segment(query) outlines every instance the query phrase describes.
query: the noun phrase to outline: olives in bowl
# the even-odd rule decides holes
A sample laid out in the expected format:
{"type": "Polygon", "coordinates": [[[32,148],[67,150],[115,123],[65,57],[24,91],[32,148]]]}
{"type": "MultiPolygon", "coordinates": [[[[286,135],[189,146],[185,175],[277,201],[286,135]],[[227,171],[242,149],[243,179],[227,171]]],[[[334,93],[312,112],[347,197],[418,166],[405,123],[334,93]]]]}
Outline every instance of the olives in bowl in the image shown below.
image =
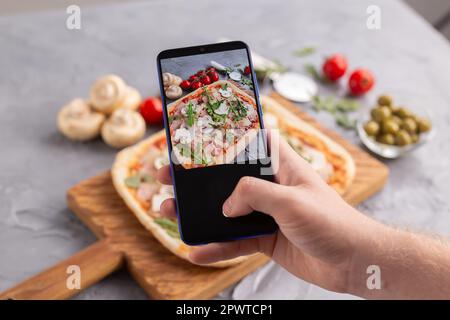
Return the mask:
{"type": "Polygon", "coordinates": [[[396,158],[422,144],[429,139],[433,130],[430,119],[429,111],[425,116],[415,110],[402,106],[395,106],[392,97],[388,95],[383,95],[377,98],[377,105],[370,110],[370,119],[365,118],[357,123],[357,129],[360,139],[367,148],[373,152],[385,158],[396,158]]]}

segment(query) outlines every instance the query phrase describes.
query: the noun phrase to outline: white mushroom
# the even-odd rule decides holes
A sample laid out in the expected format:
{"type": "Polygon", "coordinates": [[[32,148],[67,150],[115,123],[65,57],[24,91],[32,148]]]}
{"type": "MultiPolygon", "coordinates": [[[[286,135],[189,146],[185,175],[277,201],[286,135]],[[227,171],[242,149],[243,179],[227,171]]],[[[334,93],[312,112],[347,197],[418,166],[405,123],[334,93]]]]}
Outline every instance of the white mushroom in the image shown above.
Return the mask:
{"type": "Polygon", "coordinates": [[[182,96],[183,91],[180,86],[176,85],[170,85],[165,91],[166,97],[170,99],[176,99],[182,96]]]}
{"type": "Polygon", "coordinates": [[[100,134],[101,127],[106,117],[101,113],[92,111],[88,104],[81,98],[77,98],[70,102],[61,109],[57,117],[57,124],[60,132],[70,139],[80,141],[84,141],[92,139],[96,137],[100,134]]]}
{"type": "Polygon", "coordinates": [[[129,86],[126,89],[126,94],[121,106],[119,106],[127,109],[136,110],[137,110],[142,102],[142,97],[137,89],[129,86]]]}
{"type": "Polygon", "coordinates": [[[182,80],[180,77],[170,73],[165,72],[167,73],[163,73],[162,78],[163,76],[163,84],[164,88],[167,88],[171,86],[171,85],[175,85],[179,86],[182,81],[182,80]]]}
{"type": "Polygon", "coordinates": [[[107,144],[113,147],[120,148],[128,146],[133,144],[140,140],[144,136],[146,127],[143,117],[138,112],[131,110],[122,108],[113,112],[110,118],[105,123],[102,128],[101,133],[104,140],[107,144]]]}
{"type": "Polygon", "coordinates": [[[107,75],[97,80],[92,86],[90,90],[90,103],[94,109],[100,112],[107,114],[111,114],[113,111],[121,106],[127,92],[127,87],[124,81],[119,77],[115,75],[107,75]]]}

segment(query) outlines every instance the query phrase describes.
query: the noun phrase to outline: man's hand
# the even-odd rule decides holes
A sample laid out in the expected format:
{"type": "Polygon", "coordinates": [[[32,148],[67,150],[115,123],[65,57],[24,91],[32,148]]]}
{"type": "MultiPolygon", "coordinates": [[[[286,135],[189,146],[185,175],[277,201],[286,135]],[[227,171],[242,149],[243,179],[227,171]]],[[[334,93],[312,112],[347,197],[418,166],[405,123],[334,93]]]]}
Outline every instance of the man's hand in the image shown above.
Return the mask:
{"type": "MultiPolygon", "coordinates": [[[[407,297],[423,297],[423,283],[420,290],[410,288],[408,281],[417,282],[416,275],[407,262],[392,259],[393,251],[398,255],[407,244],[412,245],[420,241],[411,239],[411,234],[387,227],[365,216],[348,204],[316,174],[307,162],[302,158],[283,140],[277,135],[271,134],[272,146],[279,149],[279,157],[274,165],[278,170],[275,183],[252,177],[243,177],[223,206],[223,214],[231,219],[256,210],[272,216],[279,226],[279,231],[273,235],[222,243],[216,243],[195,247],[190,255],[191,262],[198,264],[205,264],[259,252],[264,253],[293,274],[307,281],[332,291],[351,293],[366,297],[388,298],[407,297]],[[369,290],[366,285],[366,269],[371,263],[381,266],[384,286],[389,286],[388,290],[374,291],[369,290]],[[400,248],[392,244],[393,240],[400,248]]],[[[176,217],[174,199],[168,199],[161,205],[161,213],[168,217],[176,217]]],[[[158,170],[158,179],[164,184],[172,184],[168,166],[158,170]]],[[[448,267],[446,277],[450,289],[450,258],[442,262],[448,267]]],[[[441,292],[428,292],[434,297],[440,297],[441,292]]],[[[444,252],[450,257],[450,251],[447,247],[443,247],[444,252]]],[[[407,251],[414,257],[414,249],[407,251]]],[[[416,258],[422,256],[420,251],[416,258]]]]}

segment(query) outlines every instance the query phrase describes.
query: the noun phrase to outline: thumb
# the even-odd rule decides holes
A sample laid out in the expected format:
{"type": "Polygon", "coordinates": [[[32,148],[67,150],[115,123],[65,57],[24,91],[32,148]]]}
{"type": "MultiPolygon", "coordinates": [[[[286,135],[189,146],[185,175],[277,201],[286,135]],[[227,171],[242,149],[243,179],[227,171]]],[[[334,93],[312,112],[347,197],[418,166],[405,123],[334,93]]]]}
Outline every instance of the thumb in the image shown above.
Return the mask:
{"type": "Polygon", "coordinates": [[[258,211],[273,216],[275,219],[277,214],[286,202],[285,203],[288,191],[286,186],[281,185],[253,177],[245,177],[241,178],[231,195],[224,203],[222,208],[224,216],[231,217],[236,217],[248,214],[254,211],[258,211]]]}

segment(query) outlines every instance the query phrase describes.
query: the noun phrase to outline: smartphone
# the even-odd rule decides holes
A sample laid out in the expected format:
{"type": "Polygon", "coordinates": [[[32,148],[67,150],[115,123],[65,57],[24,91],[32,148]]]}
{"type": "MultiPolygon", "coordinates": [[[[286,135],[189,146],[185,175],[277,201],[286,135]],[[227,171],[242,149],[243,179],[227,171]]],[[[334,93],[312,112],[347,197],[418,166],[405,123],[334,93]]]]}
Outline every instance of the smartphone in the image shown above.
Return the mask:
{"type": "Polygon", "coordinates": [[[157,66],[164,112],[164,123],[167,136],[171,172],[174,188],[179,229],[181,238],[187,245],[196,245],[214,242],[221,242],[270,234],[277,230],[277,226],[272,217],[259,212],[253,212],[248,215],[236,218],[226,218],[222,212],[222,206],[242,177],[251,176],[273,181],[269,151],[265,134],[256,78],[253,70],[250,50],[244,42],[235,41],[166,50],[159,53],[157,57],[157,66]]]}

